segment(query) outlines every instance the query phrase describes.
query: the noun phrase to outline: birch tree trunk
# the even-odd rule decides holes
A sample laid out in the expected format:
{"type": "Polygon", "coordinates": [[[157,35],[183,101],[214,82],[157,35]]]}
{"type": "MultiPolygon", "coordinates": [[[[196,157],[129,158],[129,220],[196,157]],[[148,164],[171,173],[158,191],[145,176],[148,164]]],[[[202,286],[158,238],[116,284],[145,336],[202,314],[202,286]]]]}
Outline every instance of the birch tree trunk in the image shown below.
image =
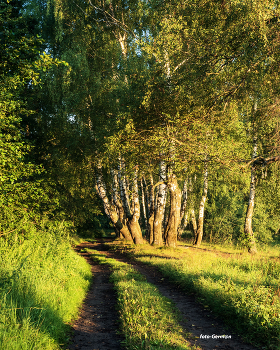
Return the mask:
{"type": "Polygon", "coordinates": [[[149,209],[147,203],[148,202],[147,199],[146,182],[144,176],[142,176],[141,179],[141,186],[142,202],[143,214],[145,226],[145,236],[147,236],[148,232],[148,221],[149,209]]]}
{"type": "Polygon", "coordinates": [[[153,244],[154,238],[154,224],[155,206],[154,190],[154,186],[153,177],[151,173],[150,175],[150,186],[151,186],[149,202],[149,208],[148,225],[149,243],[152,244],[153,244]]]}
{"type": "MultiPolygon", "coordinates": [[[[164,212],[166,196],[166,184],[160,184],[158,187],[158,191],[155,206],[155,210],[153,226],[153,245],[159,246],[163,245],[162,228],[164,216],[164,212]]],[[[164,162],[160,160],[159,169],[159,181],[165,181],[166,179],[166,166],[164,162]]]]}
{"type": "Polygon", "coordinates": [[[203,189],[203,193],[200,204],[199,211],[198,227],[197,230],[194,244],[197,246],[200,246],[202,240],[203,234],[204,213],[205,207],[205,203],[207,198],[208,184],[208,163],[207,156],[204,162],[204,178],[203,189]]]}
{"type": "MultiPolygon", "coordinates": [[[[114,169],[112,169],[111,172],[112,177],[112,181],[113,199],[115,204],[118,209],[118,213],[120,222],[124,225],[125,225],[125,214],[122,202],[121,201],[119,194],[119,188],[118,184],[117,171],[114,169]]],[[[121,232],[119,232],[119,236],[120,238],[124,238],[124,237],[121,232]]]]}
{"type": "Polygon", "coordinates": [[[106,189],[102,174],[102,168],[100,164],[99,164],[97,168],[96,177],[96,187],[98,194],[101,199],[103,203],[104,209],[106,214],[113,224],[117,232],[119,231],[122,236],[127,240],[132,241],[132,238],[129,230],[127,226],[122,223],[117,212],[116,208],[109,200],[106,193],[106,189]]]}
{"type": "MultiPolygon", "coordinates": [[[[194,208],[193,191],[193,183],[192,178],[189,178],[189,195],[191,202],[190,217],[192,224],[193,231],[194,237],[194,238],[193,245],[194,243],[196,238],[197,230],[197,223],[194,208]]],[[[196,180],[196,175],[194,178],[194,183],[196,180]]]]}
{"type": "Polygon", "coordinates": [[[166,241],[166,245],[170,247],[176,247],[177,243],[177,237],[178,227],[180,223],[181,196],[181,191],[178,185],[177,179],[175,175],[175,174],[172,173],[168,175],[168,180],[167,184],[170,194],[170,210],[169,217],[167,225],[165,232],[166,241]]]}
{"type": "Polygon", "coordinates": [[[188,185],[187,187],[188,181],[188,179],[185,179],[184,182],[182,193],[182,202],[180,212],[180,224],[178,228],[178,238],[180,238],[187,224],[188,220],[188,215],[185,215],[187,205],[188,185]]]}
{"type": "MultiPolygon", "coordinates": [[[[253,164],[251,167],[251,174],[250,189],[248,205],[247,210],[244,227],[244,232],[248,241],[248,252],[253,254],[257,253],[257,249],[254,235],[252,227],[252,222],[254,206],[255,201],[256,181],[256,167],[253,162],[253,164]]],[[[253,144],[253,150],[252,159],[256,158],[257,156],[257,137],[254,137],[253,144]]]]}
{"type": "Polygon", "coordinates": [[[120,196],[124,207],[125,213],[127,217],[131,215],[131,213],[129,197],[128,191],[126,178],[125,173],[125,165],[123,160],[120,156],[119,158],[118,175],[119,186],[120,190],[120,196]]]}
{"type": "Polygon", "coordinates": [[[190,213],[192,224],[194,236],[194,242],[195,242],[197,234],[197,223],[194,209],[192,208],[190,211],[190,213]]]}
{"type": "Polygon", "coordinates": [[[142,234],[141,229],[139,224],[140,212],[140,207],[138,191],[138,172],[136,168],[133,182],[133,186],[132,207],[132,212],[130,216],[127,223],[135,244],[142,244],[143,242],[142,234]]]}
{"type": "MultiPolygon", "coordinates": [[[[167,203],[168,199],[170,204],[170,199],[168,195],[168,191],[166,191],[166,195],[164,201],[164,209],[163,207],[164,212],[163,227],[163,232],[167,231],[166,230],[167,224],[168,224],[170,209],[169,205],[167,205],[167,203]]],[[[164,239],[165,241],[165,237],[164,235],[164,239]]]]}
{"type": "Polygon", "coordinates": [[[122,201],[124,205],[125,212],[127,221],[127,225],[130,231],[132,237],[135,244],[139,244],[143,243],[142,234],[141,229],[139,224],[140,212],[140,206],[138,192],[137,173],[136,169],[135,174],[133,181],[132,196],[132,203],[130,206],[127,184],[127,180],[125,174],[125,169],[124,160],[120,159],[118,176],[120,188],[120,193],[122,201]]]}

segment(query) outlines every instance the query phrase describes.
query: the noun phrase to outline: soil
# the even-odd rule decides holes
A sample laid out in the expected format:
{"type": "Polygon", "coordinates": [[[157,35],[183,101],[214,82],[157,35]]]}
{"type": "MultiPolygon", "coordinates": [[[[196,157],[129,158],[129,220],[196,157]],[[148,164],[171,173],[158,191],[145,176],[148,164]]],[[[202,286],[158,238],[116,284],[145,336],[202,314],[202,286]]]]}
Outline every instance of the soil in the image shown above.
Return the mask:
{"type": "Polygon", "coordinates": [[[93,262],[88,253],[81,253],[80,250],[85,247],[93,248],[93,244],[82,244],[76,247],[76,251],[86,259],[91,266],[93,276],[93,282],[84,302],[78,319],[73,326],[72,331],[72,335],[67,349],[72,350],[107,350],[112,349],[117,350],[122,349],[121,342],[125,338],[117,333],[119,328],[118,319],[118,315],[115,307],[117,299],[115,292],[113,288],[113,284],[109,282],[110,271],[108,266],[104,265],[98,265],[97,263],[93,262]]]}
{"type": "MultiPolygon", "coordinates": [[[[155,268],[134,260],[119,252],[109,251],[101,240],[95,243],[84,242],[76,248],[78,252],[83,248],[95,249],[114,259],[131,264],[137,270],[142,274],[146,276],[148,282],[153,284],[157,287],[161,294],[173,301],[173,302],[180,312],[181,316],[181,326],[189,335],[187,339],[191,344],[199,347],[204,350],[257,350],[257,348],[249,344],[244,343],[241,338],[225,327],[221,321],[213,316],[212,313],[196,301],[194,296],[188,295],[164,278],[162,274],[155,268]],[[215,336],[224,335],[231,336],[227,339],[215,338],[215,336]]],[[[94,278],[93,284],[83,305],[80,317],[73,326],[73,335],[68,349],[91,350],[114,350],[123,349],[121,343],[124,338],[118,333],[118,315],[116,311],[116,296],[112,284],[108,282],[110,273],[109,268],[103,265],[99,265],[91,260],[87,253],[79,253],[86,258],[91,265],[94,278]]]]}

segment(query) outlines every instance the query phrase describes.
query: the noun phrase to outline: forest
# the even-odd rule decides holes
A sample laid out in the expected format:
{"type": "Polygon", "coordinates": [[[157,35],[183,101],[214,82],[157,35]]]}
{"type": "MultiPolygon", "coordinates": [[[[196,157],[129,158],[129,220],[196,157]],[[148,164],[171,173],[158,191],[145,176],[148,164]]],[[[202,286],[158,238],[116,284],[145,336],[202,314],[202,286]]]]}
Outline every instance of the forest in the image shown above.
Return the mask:
{"type": "MultiPolygon", "coordinates": [[[[70,323],[78,316],[79,308],[92,282],[90,266],[71,248],[86,239],[90,241],[108,237],[115,238],[119,249],[145,263],[144,255],[152,254],[148,263],[160,269],[164,276],[202,296],[212,308],[210,299],[210,286],[201,284],[181,265],[187,279],[183,283],[171,261],[180,257],[182,245],[195,252],[200,251],[207,276],[217,268],[221,275],[228,274],[219,266],[233,267],[226,260],[216,263],[210,253],[202,254],[204,249],[223,249],[229,254],[241,254],[246,259],[235,263],[243,271],[263,271],[263,280],[253,281],[261,288],[257,305],[269,305],[270,314],[263,319],[252,305],[236,302],[242,293],[219,299],[219,303],[231,304],[228,319],[237,314],[250,321],[248,341],[279,350],[280,315],[275,306],[279,304],[280,186],[279,168],[280,154],[280,12],[278,0],[2,0],[0,4],[0,317],[0,349],[60,349],[62,342],[66,346],[70,323]],[[152,251],[171,260],[170,265],[154,260],[152,251]],[[251,329],[256,323],[260,340],[251,329]],[[42,332],[42,338],[35,339],[38,332],[42,332]]],[[[127,349],[158,349],[163,348],[152,344],[138,346],[130,334],[126,343],[127,349]]],[[[166,345],[166,349],[191,349],[182,345],[166,345]]],[[[92,253],[97,261],[103,261],[97,253],[92,253]]],[[[114,263],[109,261],[110,268],[114,269],[114,263]]]]}

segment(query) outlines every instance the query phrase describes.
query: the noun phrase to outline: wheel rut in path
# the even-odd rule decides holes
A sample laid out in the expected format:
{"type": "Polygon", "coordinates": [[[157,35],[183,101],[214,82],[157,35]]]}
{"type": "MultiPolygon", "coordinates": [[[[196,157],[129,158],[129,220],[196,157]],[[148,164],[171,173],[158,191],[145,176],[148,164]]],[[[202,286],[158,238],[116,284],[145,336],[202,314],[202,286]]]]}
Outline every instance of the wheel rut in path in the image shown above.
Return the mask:
{"type": "Polygon", "coordinates": [[[121,253],[108,250],[102,242],[98,242],[88,247],[104,253],[108,257],[130,264],[138,271],[142,274],[146,276],[148,282],[154,284],[158,289],[162,295],[172,300],[181,313],[182,318],[181,325],[185,331],[191,334],[191,337],[187,340],[192,344],[200,347],[204,350],[257,350],[257,348],[249,344],[244,343],[240,337],[235,334],[230,330],[225,328],[221,321],[215,318],[211,311],[204,309],[200,304],[196,302],[194,297],[186,294],[179,289],[173,284],[167,281],[157,268],[145,264],[131,259],[121,253]],[[232,339],[218,339],[212,338],[212,335],[230,335],[232,339]],[[202,335],[206,335],[210,336],[209,339],[203,339],[199,337],[202,335]]]}
{"type": "Polygon", "coordinates": [[[80,250],[86,247],[93,248],[92,245],[85,243],[76,247],[76,251],[86,259],[91,266],[93,275],[93,284],[92,284],[82,307],[79,318],[73,326],[73,333],[69,342],[67,349],[72,350],[119,350],[124,348],[121,345],[121,341],[125,339],[117,333],[118,329],[118,325],[117,321],[119,317],[116,310],[116,302],[117,300],[115,292],[113,288],[113,284],[109,282],[110,271],[108,266],[104,265],[99,265],[93,262],[88,253],[81,253],[80,250]]]}

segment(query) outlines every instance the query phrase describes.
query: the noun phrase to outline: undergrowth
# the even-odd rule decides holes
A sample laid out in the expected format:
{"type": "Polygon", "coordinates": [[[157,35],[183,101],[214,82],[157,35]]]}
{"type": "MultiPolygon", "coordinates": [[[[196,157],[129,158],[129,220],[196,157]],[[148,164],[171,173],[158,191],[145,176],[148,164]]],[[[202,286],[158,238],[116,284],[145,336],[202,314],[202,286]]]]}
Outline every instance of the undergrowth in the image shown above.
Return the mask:
{"type": "Polygon", "coordinates": [[[186,340],[182,329],[179,324],[179,317],[171,301],[161,295],[155,286],[147,282],[144,276],[137,272],[128,264],[120,262],[114,259],[106,258],[103,254],[89,249],[92,258],[102,264],[106,264],[110,266],[112,270],[111,280],[114,284],[117,292],[118,300],[118,308],[120,316],[122,332],[125,336],[125,345],[128,350],[134,350],[147,349],[151,350],[160,349],[182,349],[193,349],[186,340]]]}
{"type": "Polygon", "coordinates": [[[90,268],[83,258],[79,257],[72,249],[63,232],[63,226],[59,227],[49,227],[37,231],[32,238],[24,240],[10,240],[0,239],[0,350],[29,350],[33,349],[44,350],[58,349],[67,342],[67,336],[70,328],[69,324],[77,316],[78,310],[89,286],[91,279],[90,268]]]}
{"type": "Polygon", "coordinates": [[[159,248],[143,245],[142,247],[117,245],[117,249],[125,250],[139,261],[158,267],[164,276],[168,277],[171,282],[175,283],[188,292],[195,293],[204,306],[210,308],[232,328],[240,334],[248,341],[269,348],[280,349],[280,264],[279,259],[262,255],[253,257],[247,254],[219,254],[219,251],[206,251],[188,248],[178,248],[172,249],[163,247],[159,248]]]}

